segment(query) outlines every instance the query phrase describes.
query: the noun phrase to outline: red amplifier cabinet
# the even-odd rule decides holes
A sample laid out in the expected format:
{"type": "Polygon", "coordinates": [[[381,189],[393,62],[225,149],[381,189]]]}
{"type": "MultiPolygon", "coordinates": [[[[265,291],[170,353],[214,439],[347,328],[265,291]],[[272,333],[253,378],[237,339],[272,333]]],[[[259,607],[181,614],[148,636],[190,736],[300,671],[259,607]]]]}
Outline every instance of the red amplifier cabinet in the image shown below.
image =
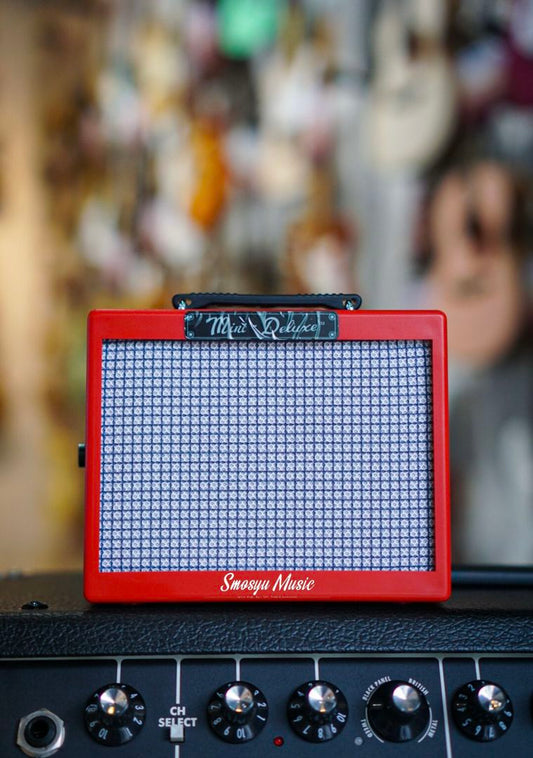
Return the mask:
{"type": "Polygon", "coordinates": [[[233,306],[202,308],[188,298],[179,310],[143,311],[94,311],[89,315],[87,388],[85,594],[93,602],[216,601],[233,600],[444,600],[450,593],[446,323],[443,313],[366,311],[308,306],[255,308],[233,306]]]}

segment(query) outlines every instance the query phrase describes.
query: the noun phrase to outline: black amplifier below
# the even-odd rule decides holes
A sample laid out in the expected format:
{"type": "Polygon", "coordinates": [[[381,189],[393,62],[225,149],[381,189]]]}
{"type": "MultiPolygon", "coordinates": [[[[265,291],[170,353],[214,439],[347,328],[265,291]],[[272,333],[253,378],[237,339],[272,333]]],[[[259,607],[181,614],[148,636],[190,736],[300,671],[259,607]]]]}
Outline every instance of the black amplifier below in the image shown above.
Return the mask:
{"type": "Polygon", "coordinates": [[[533,597],[530,572],[456,572],[452,598],[442,604],[209,604],[121,606],[91,606],[83,600],[80,575],[5,576],[0,583],[0,757],[9,758],[21,755],[66,758],[93,758],[117,755],[126,758],[194,758],[318,756],[361,758],[398,756],[442,758],[473,756],[528,758],[533,755],[533,597]]]}

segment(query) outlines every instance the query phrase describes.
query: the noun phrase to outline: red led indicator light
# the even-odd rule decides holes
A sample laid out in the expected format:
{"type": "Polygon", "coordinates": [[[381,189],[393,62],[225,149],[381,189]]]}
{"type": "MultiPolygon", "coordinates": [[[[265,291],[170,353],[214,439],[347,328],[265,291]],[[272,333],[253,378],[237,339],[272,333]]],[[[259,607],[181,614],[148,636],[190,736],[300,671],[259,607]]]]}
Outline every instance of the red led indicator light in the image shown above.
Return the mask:
{"type": "Polygon", "coordinates": [[[283,737],[279,736],[278,736],[273,739],[273,742],[275,746],[279,747],[283,746],[284,742],[284,741],[283,737]]]}

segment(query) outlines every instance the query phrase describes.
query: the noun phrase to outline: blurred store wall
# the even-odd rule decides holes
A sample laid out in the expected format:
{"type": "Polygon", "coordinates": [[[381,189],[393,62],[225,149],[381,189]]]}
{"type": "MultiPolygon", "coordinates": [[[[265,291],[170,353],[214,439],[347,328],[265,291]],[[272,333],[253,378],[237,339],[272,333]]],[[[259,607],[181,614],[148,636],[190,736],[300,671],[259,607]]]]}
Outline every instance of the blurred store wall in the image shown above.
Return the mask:
{"type": "Polygon", "coordinates": [[[116,0],[68,1],[3,0],[0,6],[0,517],[0,570],[80,567],[84,478],[76,467],[76,444],[84,438],[85,318],[92,307],[168,307],[172,293],[203,290],[270,292],[359,291],[367,308],[443,308],[449,319],[455,560],[463,562],[533,563],[533,371],[531,329],[533,146],[533,3],[529,0],[356,0],[116,0]]]}

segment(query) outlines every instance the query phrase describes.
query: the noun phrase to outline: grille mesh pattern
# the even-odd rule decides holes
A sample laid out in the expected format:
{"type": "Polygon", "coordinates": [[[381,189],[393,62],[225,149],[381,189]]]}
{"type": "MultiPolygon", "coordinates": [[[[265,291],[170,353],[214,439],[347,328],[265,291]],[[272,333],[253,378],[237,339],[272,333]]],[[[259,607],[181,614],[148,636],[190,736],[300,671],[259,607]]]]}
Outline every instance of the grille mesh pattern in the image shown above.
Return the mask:
{"type": "Polygon", "coordinates": [[[432,448],[431,345],[429,341],[340,341],[320,343],[141,341],[105,340],[103,346],[100,535],[100,568],[101,572],[205,570],[430,570],[434,569],[432,448]]]}

